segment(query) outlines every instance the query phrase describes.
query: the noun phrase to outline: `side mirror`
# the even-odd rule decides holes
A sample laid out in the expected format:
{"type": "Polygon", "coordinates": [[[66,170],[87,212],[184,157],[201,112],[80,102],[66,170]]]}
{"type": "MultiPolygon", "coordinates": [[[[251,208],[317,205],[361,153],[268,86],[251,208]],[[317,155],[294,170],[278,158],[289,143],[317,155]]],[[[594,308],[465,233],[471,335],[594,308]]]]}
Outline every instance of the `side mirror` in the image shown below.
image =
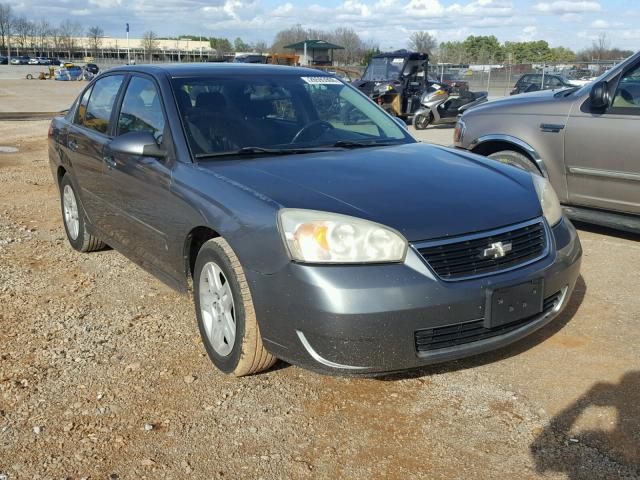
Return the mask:
{"type": "Polygon", "coordinates": [[[129,155],[162,158],[166,156],[167,152],[158,145],[154,136],[149,132],[128,132],[113,139],[108,146],[113,152],[125,154],[129,155]]]}
{"type": "Polygon", "coordinates": [[[603,109],[607,108],[610,104],[610,94],[608,86],[608,82],[604,81],[600,81],[595,83],[592,87],[590,94],[590,104],[592,108],[597,109],[603,109]]]}

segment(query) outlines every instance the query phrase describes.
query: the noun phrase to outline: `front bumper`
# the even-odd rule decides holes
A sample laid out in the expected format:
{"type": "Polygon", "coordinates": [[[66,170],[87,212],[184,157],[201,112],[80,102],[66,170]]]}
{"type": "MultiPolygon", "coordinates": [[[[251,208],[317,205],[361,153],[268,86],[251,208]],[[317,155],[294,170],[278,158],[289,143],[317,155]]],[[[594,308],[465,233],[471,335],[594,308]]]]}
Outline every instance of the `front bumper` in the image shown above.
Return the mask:
{"type": "Polygon", "coordinates": [[[453,282],[442,281],[430,269],[419,254],[410,249],[405,264],[342,266],[318,266],[289,263],[283,270],[270,275],[247,271],[262,336],[268,350],[279,358],[304,367],[329,373],[356,374],[372,374],[409,369],[477,354],[498,348],[523,338],[553,320],[566,305],[578,277],[582,250],[576,231],[568,220],[564,219],[551,230],[552,244],[549,255],[536,262],[510,271],[475,279],[453,282]],[[483,320],[487,291],[541,279],[545,299],[558,294],[559,301],[550,309],[501,333],[459,345],[424,351],[416,347],[416,332],[483,320]]]}

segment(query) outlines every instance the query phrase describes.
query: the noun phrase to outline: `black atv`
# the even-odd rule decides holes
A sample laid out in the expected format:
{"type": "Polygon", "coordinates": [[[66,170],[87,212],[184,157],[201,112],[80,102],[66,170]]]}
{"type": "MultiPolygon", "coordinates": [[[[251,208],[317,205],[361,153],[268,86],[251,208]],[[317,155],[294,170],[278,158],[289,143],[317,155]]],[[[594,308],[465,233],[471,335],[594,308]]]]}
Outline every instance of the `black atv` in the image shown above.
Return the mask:
{"type": "Polygon", "coordinates": [[[379,105],[392,115],[405,119],[411,116],[420,106],[420,99],[422,94],[426,89],[429,82],[427,74],[428,62],[428,54],[399,50],[394,52],[378,54],[372,57],[361,79],[353,82],[352,84],[374,100],[379,105]]]}

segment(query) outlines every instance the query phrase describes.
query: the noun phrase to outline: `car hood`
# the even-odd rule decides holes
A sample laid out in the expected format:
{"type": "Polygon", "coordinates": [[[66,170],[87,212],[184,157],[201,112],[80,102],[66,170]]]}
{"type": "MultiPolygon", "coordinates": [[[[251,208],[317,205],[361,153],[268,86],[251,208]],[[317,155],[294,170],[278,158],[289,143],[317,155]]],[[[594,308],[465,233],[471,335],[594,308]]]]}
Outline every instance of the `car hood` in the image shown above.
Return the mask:
{"type": "Polygon", "coordinates": [[[573,95],[566,96],[562,94],[557,94],[562,91],[559,89],[555,90],[546,90],[515,95],[490,101],[477,106],[472,109],[474,115],[479,114],[519,114],[517,113],[552,115],[567,115],[569,112],[573,103],[576,99],[573,95]]]}
{"type": "Polygon", "coordinates": [[[541,209],[529,174],[521,170],[475,155],[450,149],[418,143],[402,145],[273,157],[262,157],[231,161],[212,161],[199,163],[201,167],[244,190],[248,189],[262,198],[266,197],[282,207],[302,208],[341,213],[371,220],[397,229],[410,241],[438,238],[485,230],[516,223],[541,215],[541,209]]]}

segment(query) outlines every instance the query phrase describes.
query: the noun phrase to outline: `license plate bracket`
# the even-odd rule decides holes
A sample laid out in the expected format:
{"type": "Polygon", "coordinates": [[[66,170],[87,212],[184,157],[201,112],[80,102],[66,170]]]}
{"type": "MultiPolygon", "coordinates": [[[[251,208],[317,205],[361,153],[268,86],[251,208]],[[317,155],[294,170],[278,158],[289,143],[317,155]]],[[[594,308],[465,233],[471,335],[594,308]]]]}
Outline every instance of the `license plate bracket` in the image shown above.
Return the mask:
{"type": "Polygon", "coordinates": [[[543,283],[541,278],[524,283],[502,288],[494,289],[488,293],[484,326],[486,328],[495,328],[507,324],[541,313],[543,306],[543,283]]]}

